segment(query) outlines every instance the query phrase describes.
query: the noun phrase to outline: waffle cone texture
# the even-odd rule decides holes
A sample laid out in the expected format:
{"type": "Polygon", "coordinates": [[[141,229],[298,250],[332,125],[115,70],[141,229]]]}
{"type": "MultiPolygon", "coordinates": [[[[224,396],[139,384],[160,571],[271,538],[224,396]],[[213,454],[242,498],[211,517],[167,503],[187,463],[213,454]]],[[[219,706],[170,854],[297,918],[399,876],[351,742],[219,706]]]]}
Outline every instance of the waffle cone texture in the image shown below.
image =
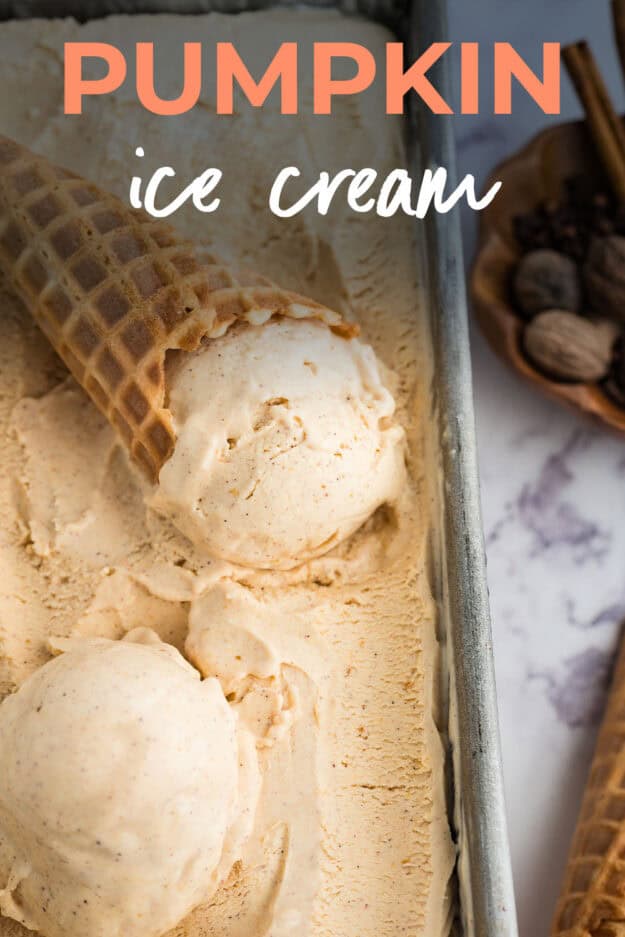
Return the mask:
{"type": "Polygon", "coordinates": [[[259,325],[276,316],[317,319],[348,339],[357,331],[337,313],[311,300],[281,288],[262,276],[233,270],[183,238],[170,225],[131,208],[97,186],[64,169],[55,166],[10,139],[0,136],[0,268],[12,290],[21,298],[72,374],[113,426],[134,460],[153,483],[175,448],[176,437],[171,415],[167,408],[166,363],[168,352],[194,352],[205,342],[220,338],[237,321],[259,325]]]}
{"type": "Polygon", "coordinates": [[[551,932],[552,937],[625,937],[625,639],[621,645],[607,706],[600,732],[565,873],[564,881],[551,932]]]}

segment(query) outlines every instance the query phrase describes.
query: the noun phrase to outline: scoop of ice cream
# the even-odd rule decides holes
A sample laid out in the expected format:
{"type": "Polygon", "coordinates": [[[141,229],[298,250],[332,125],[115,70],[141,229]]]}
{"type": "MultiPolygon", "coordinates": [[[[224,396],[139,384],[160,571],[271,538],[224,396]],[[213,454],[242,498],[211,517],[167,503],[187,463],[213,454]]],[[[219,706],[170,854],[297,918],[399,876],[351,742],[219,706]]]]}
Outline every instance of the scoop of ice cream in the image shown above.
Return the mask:
{"type": "Polygon", "coordinates": [[[171,379],[169,404],[178,436],[174,453],[162,470],[151,506],[169,517],[193,542],[222,559],[257,568],[288,569],[327,551],[354,532],[382,503],[396,499],[404,481],[404,434],[393,421],[394,399],[382,382],[373,349],[357,341],[339,337],[321,323],[283,319],[260,326],[240,326],[183,361],[171,379]]]}
{"type": "Polygon", "coordinates": [[[0,912],[47,937],[158,937],[179,922],[191,909],[211,895],[225,872],[224,857],[232,862],[230,831],[240,826],[237,722],[216,679],[203,680],[175,649],[163,643],[80,639],[59,644],[67,651],[38,670],[0,708],[0,912]]]}

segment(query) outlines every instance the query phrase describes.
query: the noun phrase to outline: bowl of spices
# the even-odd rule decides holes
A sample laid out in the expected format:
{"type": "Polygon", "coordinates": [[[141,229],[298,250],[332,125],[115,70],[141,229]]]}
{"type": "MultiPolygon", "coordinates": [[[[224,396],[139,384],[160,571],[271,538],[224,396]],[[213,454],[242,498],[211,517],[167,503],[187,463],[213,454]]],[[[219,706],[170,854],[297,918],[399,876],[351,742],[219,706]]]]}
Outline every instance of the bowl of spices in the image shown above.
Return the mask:
{"type": "MultiPolygon", "coordinates": [[[[481,216],[480,245],[471,276],[471,292],[476,319],[495,352],[543,393],[581,411],[609,428],[625,434],[625,125],[615,112],[588,44],[581,42],[563,49],[564,61],[586,111],[586,120],[558,125],[536,136],[525,148],[497,168],[488,184],[502,180],[501,192],[481,216]]],[[[625,62],[625,40],[621,52],[625,62]]]]}

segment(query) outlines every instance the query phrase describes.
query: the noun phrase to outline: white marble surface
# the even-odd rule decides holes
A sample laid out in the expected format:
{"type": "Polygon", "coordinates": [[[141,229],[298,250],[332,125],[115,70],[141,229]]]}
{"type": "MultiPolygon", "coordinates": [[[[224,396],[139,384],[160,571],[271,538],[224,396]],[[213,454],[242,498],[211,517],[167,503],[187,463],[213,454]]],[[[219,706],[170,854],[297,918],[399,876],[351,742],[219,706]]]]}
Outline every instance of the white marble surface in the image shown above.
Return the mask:
{"type": "MultiPolygon", "coordinates": [[[[625,618],[625,441],[614,439],[539,396],[499,363],[474,329],[473,358],[484,521],[487,546],[507,802],[521,937],[546,935],[604,700],[604,688],[620,624],[625,618]]],[[[484,55],[481,117],[455,119],[460,169],[483,179],[493,166],[549,121],[520,90],[510,119],[487,116],[493,88],[488,76],[489,45],[496,40],[510,41],[536,67],[541,42],[590,38],[619,106],[623,106],[623,86],[611,37],[608,0],[450,0],[450,39],[481,42],[484,55]]],[[[567,117],[580,114],[576,101],[563,73],[562,113],[567,117]]],[[[468,262],[474,253],[475,216],[463,218],[468,262]]]]}

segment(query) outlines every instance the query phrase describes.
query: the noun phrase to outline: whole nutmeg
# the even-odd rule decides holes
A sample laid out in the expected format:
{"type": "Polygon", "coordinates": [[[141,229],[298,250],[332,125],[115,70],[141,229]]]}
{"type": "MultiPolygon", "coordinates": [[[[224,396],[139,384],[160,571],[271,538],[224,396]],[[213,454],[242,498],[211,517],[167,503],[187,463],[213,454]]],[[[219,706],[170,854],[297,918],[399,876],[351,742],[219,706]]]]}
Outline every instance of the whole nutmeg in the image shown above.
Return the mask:
{"type": "Polygon", "coordinates": [[[547,248],[530,252],[522,258],[516,270],[513,283],[514,294],[519,310],[525,318],[529,319],[538,313],[550,309],[557,309],[578,312],[581,305],[581,290],[580,277],[577,265],[568,256],[547,248]]]}
{"type": "Polygon", "coordinates": [[[608,237],[596,238],[592,240],[583,270],[583,276],[588,298],[593,308],[599,313],[620,322],[625,322],[625,237],[612,235],[608,237]]]}
{"type": "Polygon", "coordinates": [[[524,348],[531,361],[544,373],[559,380],[582,382],[594,382],[603,379],[610,369],[613,347],[620,330],[611,321],[590,321],[565,310],[548,310],[536,316],[526,327],[523,338],[524,348]]]}

